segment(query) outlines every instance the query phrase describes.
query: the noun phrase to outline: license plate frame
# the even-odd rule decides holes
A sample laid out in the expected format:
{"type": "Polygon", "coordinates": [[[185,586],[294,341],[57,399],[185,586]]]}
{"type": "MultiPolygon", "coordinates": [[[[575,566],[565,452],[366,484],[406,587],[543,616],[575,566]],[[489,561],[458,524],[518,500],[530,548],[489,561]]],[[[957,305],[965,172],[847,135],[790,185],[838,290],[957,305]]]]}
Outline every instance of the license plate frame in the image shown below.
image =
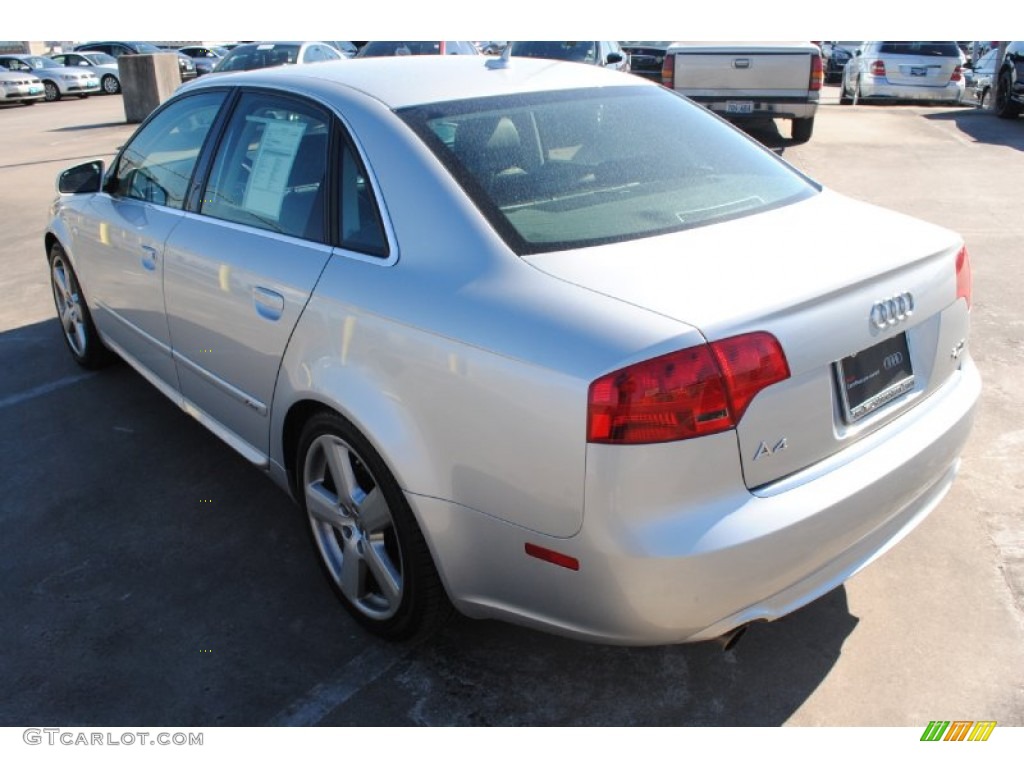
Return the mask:
{"type": "Polygon", "coordinates": [[[726,101],[726,114],[747,115],[753,114],[753,101],[726,101]]]}
{"type": "Polygon", "coordinates": [[[914,77],[926,77],[928,73],[928,67],[910,67],[910,75],[914,77]]]}
{"type": "Polygon", "coordinates": [[[913,389],[915,381],[906,333],[901,333],[833,363],[846,423],[851,424],[860,420],[913,389]]]}

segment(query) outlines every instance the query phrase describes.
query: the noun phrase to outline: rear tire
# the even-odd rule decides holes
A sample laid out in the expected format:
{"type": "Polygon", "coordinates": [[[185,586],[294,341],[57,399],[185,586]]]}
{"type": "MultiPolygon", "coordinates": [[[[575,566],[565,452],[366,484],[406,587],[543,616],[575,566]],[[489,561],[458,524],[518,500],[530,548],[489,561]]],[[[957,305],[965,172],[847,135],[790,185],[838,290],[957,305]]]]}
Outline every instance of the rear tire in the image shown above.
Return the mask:
{"type": "Polygon", "coordinates": [[[368,631],[392,641],[425,636],[439,628],[453,611],[425,540],[403,491],[378,453],[350,422],[330,410],[314,415],[303,428],[296,454],[296,497],[309,518],[311,534],[321,565],[334,591],[350,614],[368,631]]]}
{"type": "Polygon", "coordinates": [[[102,77],[101,86],[104,92],[111,95],[119,93],[121,91],[121,87],[118,78],[109,74],[102,77]]]}
{"type": "Polygon", "coordinates": [[[1011,98],[1012,80],[1008,73],[1003,73],[999,79],[999,87],[996,96],[995,109],[998,117],[1008,119],[1016,118],[1021,112],[1021,105],[1013,102],[1011,98]]]}
{"type": "Polygon", "coordinates": [[[852,105],[852,98],[846,93],[845,79],[840,81],[840,94],[839,103],[842,105],[852,105]]]}
{"type": "Polygon", "coordinates": [[[802,143],[809,141],[813,133],[815,117],[810,118],[795,118],[792,120],[791,133],[791,138],[793,142],[802,143]]]}

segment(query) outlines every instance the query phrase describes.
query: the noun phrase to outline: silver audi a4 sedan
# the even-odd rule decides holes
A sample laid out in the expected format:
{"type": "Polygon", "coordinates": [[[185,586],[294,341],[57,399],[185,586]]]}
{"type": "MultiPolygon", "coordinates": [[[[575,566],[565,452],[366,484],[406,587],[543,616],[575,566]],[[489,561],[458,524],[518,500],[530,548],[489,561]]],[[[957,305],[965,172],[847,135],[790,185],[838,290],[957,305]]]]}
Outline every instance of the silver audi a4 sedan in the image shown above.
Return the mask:
{"type": "Polygon", "coordinates": [[[71,355],[88,368],[117,356],[293,495],[308,520],[314,549],[342,603],[369,630],[395,639],[429,631],[455,608],[469,616],[498,618],[588,640],[625,644],[675,643],[731,636],[750,622],[778,618],[832,590],[905,536],[940,502],[954,479],[982,385],[967,346],[972,272],[963,240],[953,232],[829,192],[712,114],[652,82],[597,67],[541,60],[470,57],[392,57],[230,74],[188,84],[147,119],[110,164],[89,162],[63,172],[44,239],[57,309],[71,355]],[[834,221],[853,219],[861,226],[823,255],[834,221]]]}

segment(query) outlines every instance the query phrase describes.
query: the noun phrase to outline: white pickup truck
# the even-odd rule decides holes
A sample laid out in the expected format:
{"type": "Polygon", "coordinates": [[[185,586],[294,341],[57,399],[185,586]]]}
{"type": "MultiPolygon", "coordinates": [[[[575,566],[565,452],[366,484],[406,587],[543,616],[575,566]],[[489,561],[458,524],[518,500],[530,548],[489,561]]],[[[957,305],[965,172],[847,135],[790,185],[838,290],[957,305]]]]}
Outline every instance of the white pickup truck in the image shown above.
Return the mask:
{"type": "Polygon", "coordinates": [[[662,70],[662,84],[727,117],[760,116],[792,119],[791,138],[797,142],[807,142],[811,137],[824,76],[821,50],[812,42],[675,42],[667,49],[662,70]]]}

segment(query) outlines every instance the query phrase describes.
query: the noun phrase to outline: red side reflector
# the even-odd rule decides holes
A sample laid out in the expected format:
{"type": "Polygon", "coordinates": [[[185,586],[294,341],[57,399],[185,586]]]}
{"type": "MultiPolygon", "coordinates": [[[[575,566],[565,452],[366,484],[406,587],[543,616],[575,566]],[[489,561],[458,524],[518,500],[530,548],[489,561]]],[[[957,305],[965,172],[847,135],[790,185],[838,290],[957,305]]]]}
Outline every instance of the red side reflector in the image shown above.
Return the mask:
{"type": "Polygon", "coordinates": [[[963,297],[966,301],[968,309],[970,309],[972,293],[972,274],[969,255],[965,245],[959,251],[956,258],[956,273],[957,299],[963,297]]]}
{"type": "Polygon", "coordinates": [[[673,90],[674,88],[675,54],[667,54],[663,60],[661,75],[661,79],[662,85],[673,90]]]}
{"type": "Polygon", "coordinates": [[[579,571],[579,562],[576,558],[530,543],[525,543],[525,554],[570,570],[579,571]]]}

